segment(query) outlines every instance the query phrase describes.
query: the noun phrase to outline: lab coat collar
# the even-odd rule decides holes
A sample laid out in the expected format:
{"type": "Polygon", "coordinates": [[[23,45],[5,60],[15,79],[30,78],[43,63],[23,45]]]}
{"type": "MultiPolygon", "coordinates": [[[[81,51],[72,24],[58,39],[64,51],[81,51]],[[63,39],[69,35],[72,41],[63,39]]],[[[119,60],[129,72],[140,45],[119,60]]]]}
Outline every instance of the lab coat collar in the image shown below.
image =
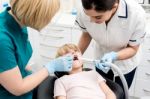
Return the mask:
{"type": "Polygon", "coordinates": [[[120,2],[119,1],[118,13],[118,17],[121,18],[128,18],[128,8],[127,4],[125,0],[119,0],[120,2]]]}

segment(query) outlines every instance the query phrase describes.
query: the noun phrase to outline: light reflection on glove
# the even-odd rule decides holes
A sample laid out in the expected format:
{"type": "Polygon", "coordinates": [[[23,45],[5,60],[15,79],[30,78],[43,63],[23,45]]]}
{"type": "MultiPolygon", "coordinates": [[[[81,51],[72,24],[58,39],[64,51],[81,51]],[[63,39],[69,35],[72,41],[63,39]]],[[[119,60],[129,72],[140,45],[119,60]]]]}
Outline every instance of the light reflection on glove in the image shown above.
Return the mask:
{"type": "Polygon", "coordinates": [[[48,71],[50,73],[48,74],[53,73],[56,71],[62,71],[67,72],[72,70],[73,56],[62,56],[64,57],[60,57],[52,60],[48,63],[45,65],[45,67],[48,71]]]}

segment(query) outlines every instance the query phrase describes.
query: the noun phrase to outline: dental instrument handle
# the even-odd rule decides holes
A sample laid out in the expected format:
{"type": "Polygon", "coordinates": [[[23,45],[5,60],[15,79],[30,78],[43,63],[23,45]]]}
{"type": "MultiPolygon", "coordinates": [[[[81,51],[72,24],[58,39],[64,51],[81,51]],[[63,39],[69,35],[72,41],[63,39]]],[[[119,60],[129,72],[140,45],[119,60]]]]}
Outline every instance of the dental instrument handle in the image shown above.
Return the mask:
{"type": "Polygon", "coordinates": [[[99,61],[98,62],[101,60],[97,60],[85,58],[81,58],[83,62],[88,63],[94,64],[95,61],[99,61]]]}
{"type": "Polygon", "coordinates": [[[124,76],[124,75],[118,66],[112,63],[107,62],[106,64],[111,66],[112,69],[116,71],[120,78],[122,82],[125,94],[125,99],[129,99],[129,93],[128,89],[129,91],[128,87],[127,82],[124,76]]]}

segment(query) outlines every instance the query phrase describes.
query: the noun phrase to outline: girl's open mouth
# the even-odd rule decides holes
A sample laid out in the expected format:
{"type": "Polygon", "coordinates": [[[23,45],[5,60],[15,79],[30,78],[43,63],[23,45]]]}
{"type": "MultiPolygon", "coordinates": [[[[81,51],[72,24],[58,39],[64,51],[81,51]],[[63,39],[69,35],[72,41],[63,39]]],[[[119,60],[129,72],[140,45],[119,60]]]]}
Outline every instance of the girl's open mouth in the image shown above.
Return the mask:
{"type": "Polygon", "coordinates": [[[79,59],[78,58],[77,56],[76,56],[75,55],[73,59],[74,61],[79,59]]]}

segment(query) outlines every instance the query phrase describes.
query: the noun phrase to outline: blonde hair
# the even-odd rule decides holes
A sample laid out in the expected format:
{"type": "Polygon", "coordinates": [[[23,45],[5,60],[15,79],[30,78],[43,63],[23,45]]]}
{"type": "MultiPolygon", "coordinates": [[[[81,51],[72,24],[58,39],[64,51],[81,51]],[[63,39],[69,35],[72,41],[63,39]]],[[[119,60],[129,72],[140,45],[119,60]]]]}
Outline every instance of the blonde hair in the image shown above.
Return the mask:
{"type": "Polygon", "coordinates": [[[12,8],[11,10],[13,14],[19,22],[23,25],[28,26],[35,29],[40,30],[46,26],[51,20],[52,18],[56,13],[59,9],[60,8],[60,4],[59,0],[10,0],[10,4],[12,8]]]}
{"type": "Polygon", "coordinates": [[[69,53],[70,50],[72,50],[76,51],[81,52],[79,48],[74,44],[66,44],[62,46],[57,50],[56,58],[64,55],[68,53],[69,53]]]}

